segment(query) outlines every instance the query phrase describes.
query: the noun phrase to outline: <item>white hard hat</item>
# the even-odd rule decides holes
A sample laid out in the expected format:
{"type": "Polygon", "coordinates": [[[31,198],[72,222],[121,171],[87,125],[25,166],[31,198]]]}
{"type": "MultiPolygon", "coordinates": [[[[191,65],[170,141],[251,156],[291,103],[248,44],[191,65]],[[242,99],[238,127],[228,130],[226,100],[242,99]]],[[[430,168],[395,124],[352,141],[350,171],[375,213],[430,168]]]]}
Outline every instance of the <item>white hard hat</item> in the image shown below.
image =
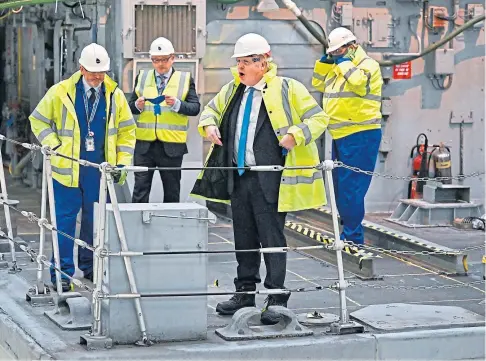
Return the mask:
{"type": "Polygon", "coordinates": [[[357,40],[355,36],[349,29],[343,27],[339,27],[329,32],[329,46],[327,50],[328,54],[353,41],[357,40]]]}
{"type": "Polygon", "coordinates": [[[173,46],[171,42],[167,39],[163,37],[156,38],[151,44],[149,53],[151,57],[152,56],[170,55],[175,53],[174,47],[173,46]]]}
{"type": "Polygon", "coordinates": [[[87,71],[92,72],[105,72],[110,70],[110,59],[108,54],[105,48],[100,45],[95,43],[91,43],[82,50],[81,55],[79,60],[79,64],[83,66],[87,71]]]}
{"type": "Polygon", "coordinates": [[[243,57],[256,54],[266,54],[270,52],[270,46],[265,38],[260,35],[253,33],[249,33],[244,35],[238,39],[235,45],[234,52],[232,58],[243,57]]]}

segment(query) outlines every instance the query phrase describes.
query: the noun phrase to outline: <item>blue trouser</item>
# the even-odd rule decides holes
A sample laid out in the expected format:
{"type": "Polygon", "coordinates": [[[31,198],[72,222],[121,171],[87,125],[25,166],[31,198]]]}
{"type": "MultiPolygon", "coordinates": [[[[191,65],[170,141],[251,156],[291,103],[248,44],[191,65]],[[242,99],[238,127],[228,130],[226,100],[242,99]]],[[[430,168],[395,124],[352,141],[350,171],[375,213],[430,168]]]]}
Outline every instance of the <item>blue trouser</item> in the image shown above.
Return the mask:
{"type": "MultiPolygon", "coordinates": [[[[337,206],[343,227],[341,235],[341,239],[360,244],[364,244],[364,235],[363,228],[361,224],[364,218],[365,210],[364,199],[370,185],[372,177],[363,173],[359,173],[340,167],[333,169],[333,177],[337,206]]],[[[357,167],[363,170],[370,171],[374,171],[381,139],[381,129],[358,132],[333,141],[332,154],[332,159],[340,161],[347,165],[357,167]]]]}
{"type": "MultiPolygon", "coordinates": [[[[59,230],[75,238],[76,221],[79,210],[82,210],[81,226],[79,238],[92,246],[93,242],[94,204],[99,198],[100,174],[98,169],[89,167],[80,166],[79,188],[68,187],[64,186],[55,180],[53,180],[57,226],[59,230]]],[[[60,258],[61,270],[71,276],[74,274],[75,269],[73,257],[74,243],[72,240],[58,233],[58,238],[60,258]]],[[[93,252],[89,250],[79,247],[78,252],[78,268],[83,271],[85,275],[93,271],[93,252]]],[[[51,268],[51,280],[55,284],[55,270],[51,268]]],[[[53,257],[51,262],[54,264],[53,257]]]]}

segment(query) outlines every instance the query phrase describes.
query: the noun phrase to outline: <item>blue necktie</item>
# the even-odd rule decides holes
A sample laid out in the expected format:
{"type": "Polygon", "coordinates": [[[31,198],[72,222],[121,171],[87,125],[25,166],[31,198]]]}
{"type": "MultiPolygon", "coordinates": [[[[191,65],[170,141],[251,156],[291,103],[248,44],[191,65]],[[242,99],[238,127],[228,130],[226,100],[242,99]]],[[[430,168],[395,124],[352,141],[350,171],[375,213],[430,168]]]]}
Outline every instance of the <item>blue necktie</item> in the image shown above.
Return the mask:
{"type": "MultiPolygon", "coordinates": [[[[242,124],[240,137],[238,150],[237,167],[244,167],[245,161],[246,148],[247,138],[250,120],[250,115],[252,107],[253,93],[255,88],[250,87],[248,96],[246,102],[242,124]]],[[[238,170],[240,177],[245,171],[243,168],[238,170]]]]}

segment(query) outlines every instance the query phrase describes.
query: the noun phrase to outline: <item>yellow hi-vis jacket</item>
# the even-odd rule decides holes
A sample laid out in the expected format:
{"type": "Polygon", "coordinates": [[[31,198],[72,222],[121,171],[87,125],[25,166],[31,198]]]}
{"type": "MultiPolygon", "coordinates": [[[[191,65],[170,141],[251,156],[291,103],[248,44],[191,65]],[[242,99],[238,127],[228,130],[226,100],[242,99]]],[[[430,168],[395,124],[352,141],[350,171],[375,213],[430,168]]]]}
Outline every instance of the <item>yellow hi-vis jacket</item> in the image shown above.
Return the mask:
{"type": "Polygon", "coordinates": [[[332,64],[322,63],[318,60],[315,64],[312,85],[323,94],[323,109],[330,117],[328,128],[333,139],[338,139],[362,131],[381,128],[381,93],[383,81],[379,65],[376,61],[366,55],[363,49],[359,45],[353,59],[339,64],[332,64]]]}
{"type": "MultiPolygon", "coordinates": [[[[186,143],[187,139],[188,123],[188,116],[174,112],[164,101],[161,104],[161,114],[156,116],[154,113],[154,105],[148,101],[145,101],[145,105],[143,110],[137,120],[137,139],[145,141],[153,141],[157,140],[174,143],[186,143]]],[[[190,87],[190,73],[186,72],[174,71],[167,84],[162,94],[175,97],[181,101],[185,100],[190,87]]],[[[159,96],[155,78],[155,70],[141,70],[138,77],[138,81],[135,87],[135,91],[138,97],[142,96],[146,98],[155,98],[159,96]]]]}
{"type": "MultiPolygon", "coordinates": [[[[82,75],[79,70],[69,78],[52,86],[29,117],[32,130],[41,144],[53,148],[60,146],[55,151],[78,160],[80,156],[80,146],[85,144],[80,140],[80,130],[74,104],[76,85],[82,75]]],[[[117,87],[117,83],[106,75],[104,81],[106,92],[107,116],[105,149],[106,161],[112,165],[131,165],[136,141],[136,125],[123,91],[117,87]]],[[[70,187],[79,187],[79,163],[59,156],[53,156],[51,160],[53,174],[53,178],[65,186],[70,187]]]]}
{"type": "MultiPolygon", "coordinates": [[[[270,69],[264,76],[267,86],[262,93],[264,103],[272,126],[279,141],[287,134],[292,134],[297,144],[286,156],[285,166],[308,166],[317,165],[320,161],[315,141],[326,129],[329,119],[302,83],[293,79],[277,76],[277,65],[270,62],[270,69]]],[[[282,173],[279,192],[278,207],[278,212],[287,212],[313,208],[326,204],[326,198],[322,171],[314,169],[299,169],[293,170],[285,169],[282,173]]],[[[205,136],[204,126],[215,125],[220,127],[223,116],[240,83],[236,66],[232,70],[234,80],[226,84],[219,92],[206,106],[201,115],[198,127],[201,136],[205,136]]],[[[204,171],[199,174],[197,182],[201,180],[207,181],[198,184],[210,184],[210,186],[196,186],[191,195],[222,203],[231,203],[225,189],[214,189],[218,187],[226,187],[211,176],[206,176],[204,171]],[[209,195],[222,194],[218,199],[209,195]]],[[[214,150],[214,143],[207,157],[206,165],[210,159],[214,150]]]]}

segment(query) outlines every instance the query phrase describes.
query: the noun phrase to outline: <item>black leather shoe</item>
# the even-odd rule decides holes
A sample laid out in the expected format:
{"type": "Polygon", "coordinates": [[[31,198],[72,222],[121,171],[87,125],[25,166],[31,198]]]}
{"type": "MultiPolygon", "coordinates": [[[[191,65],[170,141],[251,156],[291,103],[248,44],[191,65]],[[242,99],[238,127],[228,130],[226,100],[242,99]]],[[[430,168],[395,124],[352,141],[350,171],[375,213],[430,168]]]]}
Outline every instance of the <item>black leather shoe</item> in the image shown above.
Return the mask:
{"type": "Polygon", "coordinates": [[[92,283],[93,281],[93,272],[91,271],[87,273],[84,273],[84,278],[91,281],[92,283]]]}
{"type": "Polygon", "coordinates": [[[273,296],[271,295],[265,299],[266,305],[262,311],[261,318],[261,323],[265,325],[274,325],[280,322],[283,316],[279,313],[268,309],[269,306],[280,306],[287,307],[287,299],[289,298],[282,295],[279,299],[278,296],[273,296]]]}
{"type": "Polygon", "coordinates": [[[224,302],[218,303],[216,308],[216,312],[222,315],[233,315],[237,311],[242,308],[249,307],[255,307],[255,295],[241,294],[236,294],[229,300],[224,302]]]}
{"type": "MultiPolygon", "coordinates": [[[[73,290],[70,281],[65,279],[63,279],[61,280],[62,290],[64,292],[69,292],[73,290]]],[[[57,292],[57,285],[55,281],[52,284],[52,286],[53,290],[57,292]]]]}

